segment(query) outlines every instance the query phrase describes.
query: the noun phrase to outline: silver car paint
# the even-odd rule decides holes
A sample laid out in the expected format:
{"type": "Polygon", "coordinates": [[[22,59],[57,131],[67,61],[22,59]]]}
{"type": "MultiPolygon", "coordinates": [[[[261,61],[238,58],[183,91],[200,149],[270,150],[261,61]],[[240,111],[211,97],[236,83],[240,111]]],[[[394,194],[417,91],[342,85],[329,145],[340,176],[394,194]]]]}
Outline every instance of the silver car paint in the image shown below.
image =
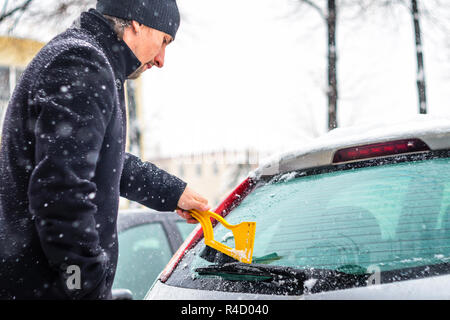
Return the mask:
{"type": "MultiPolygon", "coordinates": [[[[376,124],[369,126],[362,126],[358,128],[336,129],[296,151],[274,156],[249,175],[254,178],[308,168],[318,167],[331,164],[335,152],[341,148],[401,139],[420,138],[433,150],[446,149],[450,148],[450,117],[435,117],[428,115],[417,115],[412,119],[408,119],[392,125],[382,125],[376,124]]],[[[247,299],[253,300],[276,299],[334,299],[338,300],[349,299],[450,299],[450,275],[444,275],[429,278],[410,280],[378,285],[297,296],[284,296],[236,293],[180,288],[167,285],[158,280],[147,294],[146,299],[173,299],[178,300],[189,299],[210,300],[215,299],[219,300],[228,299],[232,300],[247,299]]]]}
{"type": "Polygon", "coordinates": [[[450,275],[444,275],[427,278],[402,281],[391,283],[355,288],[295,296],[266,295],[258,294],[237,293],[181,288],[167,285],[158,280],[145,298],[145,300],[450,300],[450,275]]]}

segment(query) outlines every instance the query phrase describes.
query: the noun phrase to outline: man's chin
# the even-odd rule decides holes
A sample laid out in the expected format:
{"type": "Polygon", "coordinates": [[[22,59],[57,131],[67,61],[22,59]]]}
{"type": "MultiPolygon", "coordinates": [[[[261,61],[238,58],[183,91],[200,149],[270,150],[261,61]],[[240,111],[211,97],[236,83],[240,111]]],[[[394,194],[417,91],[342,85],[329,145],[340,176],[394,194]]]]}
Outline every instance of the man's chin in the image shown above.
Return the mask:
{"type": "Polygon", "coordinates": [[[146,65],[143,65],[140,67],[131,74],[129,75],[127,79],[132,80],[138,79],[147,68],[146,65]]]}

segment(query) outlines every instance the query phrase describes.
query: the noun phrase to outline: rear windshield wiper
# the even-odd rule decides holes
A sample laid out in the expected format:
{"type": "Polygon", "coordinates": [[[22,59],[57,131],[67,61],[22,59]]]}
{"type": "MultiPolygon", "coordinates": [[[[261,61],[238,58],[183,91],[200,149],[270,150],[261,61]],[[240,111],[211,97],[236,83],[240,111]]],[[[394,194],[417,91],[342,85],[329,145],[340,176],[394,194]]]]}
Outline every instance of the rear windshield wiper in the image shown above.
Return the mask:
{"type": "Polygon", "coordinates": [[[210,266],[194,269],[200,275],[210,275],[221,276],[230,280],[234,279],[239,280],[270,281],[281,278],[297,278],[298,274],[297,272],[290,273],[292,268],[280,266],[270,266],[263,264],[247,264],[239,262],[230,262],[230,263],[210,265],[210,266]]]}
{"type": "Polygon", "coordinates": [[[328,269],[298,269],[290,267],[259,264],[247,264],[239,262],[234,262],[210,266],[194,269],[200,276],[219,276],[225,280],[238,281],[259,281],[276,283],[288,286],[293,285],[303,293],[304,289],[312,293],[367,285],[367,281],[370,275],[366,273],[362,274],[350,274],[340,271],[328,269]]]}

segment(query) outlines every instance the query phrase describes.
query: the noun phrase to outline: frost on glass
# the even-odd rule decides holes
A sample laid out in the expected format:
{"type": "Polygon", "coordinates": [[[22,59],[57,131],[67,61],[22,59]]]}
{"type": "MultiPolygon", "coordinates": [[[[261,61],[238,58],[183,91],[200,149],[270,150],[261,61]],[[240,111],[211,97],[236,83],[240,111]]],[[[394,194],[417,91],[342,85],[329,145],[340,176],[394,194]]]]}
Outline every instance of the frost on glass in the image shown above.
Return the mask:
{"type": "MultiPolygon", "coordinates": [[[[243,221],[257,221],[253,261],[266,257],[265,263],[300,268],[332,269],[352,273],[366,273],[376,267],[381,271],[395,270],[441,263],[450,261],[450,185],[450,159],[435,159],[423,161],[401,163],[298,177],[289,176],[258,188],[245,199],[226,219],[233,225],[243,221]]],[[[235,244],[228,230],[219,225],[214,230],[215,238],[230,246],[235,244]]],[[[209,264],[198,255],[193,264],[192,269],[209,264]]]]}
{"type": "Polygon", "coordinates": [[[133,299],[143,299],[148,290],[156,279],[158,275],[169,261],[172,254],[166,235],[161,224],[156,223],[152,224],[146,224],[125,230],[119,234],[119,240],[120,246],[118,263],[113,289],[129,289],[133,294],[133,299]]]}

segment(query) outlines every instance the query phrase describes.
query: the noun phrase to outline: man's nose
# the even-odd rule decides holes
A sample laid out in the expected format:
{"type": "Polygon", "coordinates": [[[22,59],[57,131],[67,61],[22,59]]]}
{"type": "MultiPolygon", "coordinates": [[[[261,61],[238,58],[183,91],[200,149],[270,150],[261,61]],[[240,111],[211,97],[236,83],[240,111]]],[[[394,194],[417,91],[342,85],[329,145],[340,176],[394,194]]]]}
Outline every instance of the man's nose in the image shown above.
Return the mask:
{"type": "Polygon", "coordinates": [[[156,66],[160,68],[162,68],[164,66],[165,52],[164,47],[160,52],[155,58],[154,61],[156,66]]]}

